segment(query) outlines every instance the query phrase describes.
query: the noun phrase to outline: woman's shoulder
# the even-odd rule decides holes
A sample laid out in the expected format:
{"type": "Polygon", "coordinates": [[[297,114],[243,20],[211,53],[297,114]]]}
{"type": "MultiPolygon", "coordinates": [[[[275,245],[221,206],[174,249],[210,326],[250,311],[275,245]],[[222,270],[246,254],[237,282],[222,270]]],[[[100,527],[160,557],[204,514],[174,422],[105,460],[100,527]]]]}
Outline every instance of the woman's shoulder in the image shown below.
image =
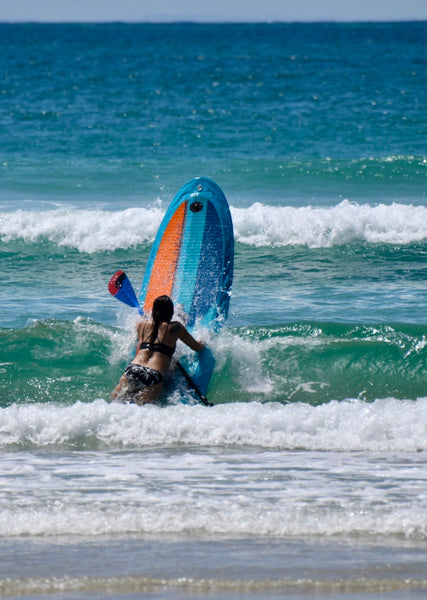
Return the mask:
{"type": "Polygon", "coordinates": [[[144,317],[138,321],[136,325],[136,329],[138,332],[144,329],[145,327],[149,322],[150,321],[146,318],[144,317]]]}
{"type": "Polygon", "coordinates": [[[180,329],[181,329],[182,325],[179,321],[171,321],[168,325],[168,330],[172,333],[179,333],[180,329]]]}

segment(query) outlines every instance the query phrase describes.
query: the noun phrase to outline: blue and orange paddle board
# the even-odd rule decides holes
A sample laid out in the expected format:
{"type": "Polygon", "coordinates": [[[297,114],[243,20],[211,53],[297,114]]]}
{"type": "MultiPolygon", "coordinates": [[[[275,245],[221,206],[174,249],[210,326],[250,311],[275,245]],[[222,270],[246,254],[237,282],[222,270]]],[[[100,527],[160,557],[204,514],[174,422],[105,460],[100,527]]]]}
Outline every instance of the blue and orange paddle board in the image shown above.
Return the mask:
{"type": "MultiPolygon", "coordinates": [[[[175,305],[175,315],[184,318],[188,330],[193,333],[200,329],[206,329],[212,332],[217,332],[228,318],[234,259],[234,236],[230,210],[225,196],[219,186],[209,178],[199,177],[189,181],[179,190],[165,214],[154,241],[149,257],[139,296],[139,300],[145,313],[150,313],[154,299],[158,296],[165,294],[171,297],[175,305]]],[[[207,348],[200,353],[180,359],[201,391],[205,395],[214,367],[214,360],[211,351],[207,348]]]]}

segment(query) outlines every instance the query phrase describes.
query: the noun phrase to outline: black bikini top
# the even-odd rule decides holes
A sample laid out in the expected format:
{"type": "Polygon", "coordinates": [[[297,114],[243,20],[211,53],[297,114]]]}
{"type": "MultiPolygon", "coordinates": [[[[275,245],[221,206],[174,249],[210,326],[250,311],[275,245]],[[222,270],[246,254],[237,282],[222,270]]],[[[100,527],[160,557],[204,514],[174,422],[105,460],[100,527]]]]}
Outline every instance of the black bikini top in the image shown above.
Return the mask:
{"type": "MultiPolygon", "coordinates": [[[[169,358],[172,358],[176,348],[171,346],[167,345],[159,340],[158,342],[141,341],[139,348],[141,350],[145,349],[163,354],[169,358]]],[[[142,332],[142,337],[143,337],[145,325],[142,332]]],[[[165,338],[167,334],[167,329],[164,337],[165,338]]]]}
{"type": "Polygon", "coordinates": [[[159,352],[165,355],[169,358],[172,358],[176,348],[172,347],[160,342],[156,343],[146,342],[141,342],[139,347],[142,351],[142,349],[147,349],[154,352],[159,352]]]}

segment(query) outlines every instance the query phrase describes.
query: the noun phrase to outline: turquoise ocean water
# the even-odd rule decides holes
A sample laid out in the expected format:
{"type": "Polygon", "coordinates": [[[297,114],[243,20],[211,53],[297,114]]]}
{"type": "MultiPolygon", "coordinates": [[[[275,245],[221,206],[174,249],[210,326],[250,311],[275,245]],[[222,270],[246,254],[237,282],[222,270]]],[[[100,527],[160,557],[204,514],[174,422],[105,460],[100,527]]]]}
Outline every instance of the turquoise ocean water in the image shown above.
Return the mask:
{"type": "Polygon", "coordinates": [[[372,598],[385,591],[388,598],[422,598],[426,593],[427,505],[426,487],[427,415],[427,148],[427,23],[398,24],[110,25],[0,25],[0,262],[3,278],[0,294],[0,499],[0,595],[71,597],[236,598],[372,598]],[[176,375],[163,408],[110,405],[109,396],[128,358],[136,315],[107,294],[108,279],[122,267],[138,289],[157,228],[174,194],[188,180],[202,174],[219,183],[231,206],[236,241],[235,276],[228,324],[210,344],[217,361],[208,396],[215,408],[196,406],[176,375]]]}

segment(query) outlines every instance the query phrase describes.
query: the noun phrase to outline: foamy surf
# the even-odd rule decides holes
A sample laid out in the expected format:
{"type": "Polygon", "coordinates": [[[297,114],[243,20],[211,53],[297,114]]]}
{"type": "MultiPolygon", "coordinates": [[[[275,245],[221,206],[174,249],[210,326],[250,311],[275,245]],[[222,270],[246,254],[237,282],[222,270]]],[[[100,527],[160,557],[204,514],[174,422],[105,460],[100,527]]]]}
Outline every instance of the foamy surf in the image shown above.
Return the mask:
{"type": "Polygon", "coordinates": [[[285,246],[300,245],[316,248],[339,246],[359,241],[377,244],[405,244],[419,242],[427,238],[427,208],[423,206],[406,205],[395,203],[389,205],[381,204],[377,205],[359,204],[345,200],[335,206],[324,208],[318,208],[310,206],[296,208],[289,206],[267,206],[258,202],[248,209],[234,209],[233,216],[236,226],[236,238],[239,242],[256,246],[285,246]]]}
{"type": "Polygon", "coordinates": [[[388,398],[369,403],[360,400],[336,401],[317,406],[301,403],[284,405],[277,403],[232,403],[212,407],[176,405],[160,408],[155,406],[139,407],[132,405],[110,404],[101,399],[88,404],[79,402],[69,406],[53,404],[13,405],[1,410],[0,449],[35,449],[39,448],[76,449],[98,449],[149,448],[167,446],[231,447],[242,448],[251,447],[274,450],[343,451],[349,452],[366,451],[388,452],[393,451],[415,452],[427,450],[427,398],[420,398],[416,401],[388,398]]]}
{"type": "MultiPolygon", "coordinates": [[[[421,205],[417,206],[397,203],[375,205],[354,203],[345,200],[337,205],[328,208],[280,206],[271,206],[257,202],[247,208],[231,207],[236,241],[246,245],[274,247],[303,245],[312,248],[326,248],[358,242],[377,244],[408,244],[421,242],[427,239],[427,208],[421,205]]],[[[74,248],[81,252],[88,253],[132,248],[139,244],[152,243],[165,210],[159,203],[149,208],[131,208],[121,211],[65,209],[38,211],[22,211],[4,212],[0,214],[0,236],[4,243],[22,239],[27,245],[46,241],[59,246],[74,248]]]]}
{"type": "Polygon", "coordinates": [[[14,431],[15,442],[6,445],[3,432],[2,448],[6,449],[0,481],[0,537],[37,536],[173,535],[199,537],[214,535],[227,537],[246,536],[272,539],[293,536],[397,536],[411,540],[426,540],[425,453],[415,451],[425,448],[425,412],[427,403],[425,399],[412,404],[412,409],[405,403],[380,401],[367,408],[351,402],[340,416],[332,404],[329,411],[304,407],[244,406],[205,408],[201,407],[160,409],[108,405],[101,400],[87,406],[30,408],[10,410],[4,424],[14,431]]]}

